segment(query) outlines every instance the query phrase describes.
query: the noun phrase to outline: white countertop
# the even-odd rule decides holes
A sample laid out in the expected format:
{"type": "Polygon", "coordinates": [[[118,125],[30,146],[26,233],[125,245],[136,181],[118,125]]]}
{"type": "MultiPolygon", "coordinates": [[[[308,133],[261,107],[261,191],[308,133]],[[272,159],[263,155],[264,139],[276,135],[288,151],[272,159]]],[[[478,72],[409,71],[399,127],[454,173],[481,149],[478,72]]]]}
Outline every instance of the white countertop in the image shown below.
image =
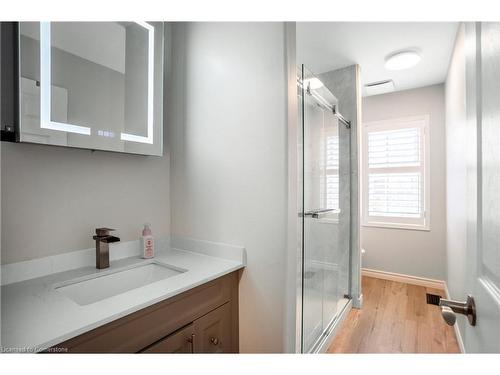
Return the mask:
{"type": "Polygon", "coordinates": [[[244,248],[241,256],[224,257],[224,251],[218,252],[213,242],[204,247],[202,241],[197,241],[194,251],[171,249],[160,252],[155,258],[159,262],[187,270],[187,272],[87,305],[81,306],[66,297],[54,288],[64,282],[85,276],[103,272],[112,272],[120,268],[142,263],[148,261],[137,256],[111,261],[109,269],[99,270],[91,266],[69,270],[19,282],[3,285],[1,291],[1,346],[4,351],[27,352],[39,351],[166,299],[241,268],[245,266],[244,248]],[[215,249],[212,255],[207,255],[211,248],[215,249]]]}

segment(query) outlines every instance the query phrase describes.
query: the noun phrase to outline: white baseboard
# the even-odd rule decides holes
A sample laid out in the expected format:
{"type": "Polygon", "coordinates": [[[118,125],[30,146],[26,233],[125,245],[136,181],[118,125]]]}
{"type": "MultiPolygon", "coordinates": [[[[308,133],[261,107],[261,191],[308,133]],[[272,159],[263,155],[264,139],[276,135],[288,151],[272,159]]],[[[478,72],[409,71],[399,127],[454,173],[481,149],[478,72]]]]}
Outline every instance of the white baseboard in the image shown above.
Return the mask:
{"type": "Polygon", "coordinates": [[[399,282],[415,285],[436,289],[445,290],[445,281],[425,278],[414,276],[383,271],[363,268],[362,271],[362,275],[364,276],[399,282]]]}
{"type": "MultiPolygon", "coordinates": [[[[466,353],[464,344],[461,333],[459,327],[460,326],[456,323],[455,322],[454,329],[456,337],[461,353],[465,354],[466,353]]],[[[445,295],[447,299],[451,299],[449,291],[445,282],[445,295]]]]}

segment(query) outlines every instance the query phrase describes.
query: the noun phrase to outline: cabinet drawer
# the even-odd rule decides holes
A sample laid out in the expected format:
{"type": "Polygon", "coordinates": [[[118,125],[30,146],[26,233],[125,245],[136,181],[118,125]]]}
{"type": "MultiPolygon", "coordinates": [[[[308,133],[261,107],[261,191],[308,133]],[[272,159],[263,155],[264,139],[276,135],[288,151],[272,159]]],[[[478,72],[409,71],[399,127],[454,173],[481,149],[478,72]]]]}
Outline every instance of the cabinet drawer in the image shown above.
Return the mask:
{"type": "Polygon", "coordinates": [[[181,294],[124,317],[57,345],[59,347],[66,347],[70,353],[133,353],[138,352],[182,327],[194,321],[227,302],[237,294],[237,274],[234,272],[187,291],[181,294]]]}
{"type": "Polygon", "coordinates": [[[145,349],[140,353],[179,353],[177,354],[186,353],[194,353],[194,340],[195,336],[194,331],[194,324],[189,324],[189,325],[171,334],[165,338],[145,349]]]}

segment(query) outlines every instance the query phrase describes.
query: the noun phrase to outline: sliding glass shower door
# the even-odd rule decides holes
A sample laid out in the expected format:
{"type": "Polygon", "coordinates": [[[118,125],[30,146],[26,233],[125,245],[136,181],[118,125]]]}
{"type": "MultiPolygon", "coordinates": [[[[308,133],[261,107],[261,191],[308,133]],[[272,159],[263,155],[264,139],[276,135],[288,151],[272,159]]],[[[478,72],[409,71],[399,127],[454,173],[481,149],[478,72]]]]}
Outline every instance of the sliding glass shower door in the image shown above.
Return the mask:
{"type": "Polygon", "coordinates": [[[350,204],[350,172],[349,129],[339,119],[336,109],[339,103],[335,97],[319,79],[302,66],[298,83],[299,107],[302,130],[301,148],[302,160],[300,173],[302,185],[301,197],[302,201],[301,223],[302,227],[302,352],[316,352],[328,337],[339,313],[345,305],[349,292],[350,204]]]}

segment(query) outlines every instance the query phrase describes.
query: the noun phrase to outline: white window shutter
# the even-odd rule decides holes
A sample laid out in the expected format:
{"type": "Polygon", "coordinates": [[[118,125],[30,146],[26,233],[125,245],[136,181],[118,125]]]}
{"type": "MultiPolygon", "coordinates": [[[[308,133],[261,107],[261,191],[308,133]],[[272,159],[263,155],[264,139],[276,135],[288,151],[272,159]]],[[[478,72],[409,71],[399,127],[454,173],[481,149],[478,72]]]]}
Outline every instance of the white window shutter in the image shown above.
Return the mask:
{"type": "Polygon", "coordinates": [[[363,220],[365,225],[408,227],[426,227],[426,208],[428,195],[428,160],[426,160],[428,139],[425,133],[428,123],[427,115],[416,118],[383,121],[365,124],[363,139],[363,201],[363,220]]]}
{"type": "Polygon", "coordinates": [[[370,173],[368,185],[369,197],[369,205],[368,210],[370,216],[410,217],[415,217],[417,218],[422,216],[421,205],[421,175],[418,171],[417,173],[370,173]]]}
{"type": "Polygon", "coordinates": [[[328,135],[326,138],[326,148],[325,153],[326,163],[326,208],[331,209],[339,209],[339,201],[340,197],[339,186],[340,182],[339,177],[339,137],[336,133],[335,135],[328,135]]]}
{"type": "Polygon", "coordinates": [[[397,129],[393,130],[368,132],[368,158],[369,168],[382,168],[416,166],[420,166],[420,128],[408,128],[406,129],[397,129]]]}

